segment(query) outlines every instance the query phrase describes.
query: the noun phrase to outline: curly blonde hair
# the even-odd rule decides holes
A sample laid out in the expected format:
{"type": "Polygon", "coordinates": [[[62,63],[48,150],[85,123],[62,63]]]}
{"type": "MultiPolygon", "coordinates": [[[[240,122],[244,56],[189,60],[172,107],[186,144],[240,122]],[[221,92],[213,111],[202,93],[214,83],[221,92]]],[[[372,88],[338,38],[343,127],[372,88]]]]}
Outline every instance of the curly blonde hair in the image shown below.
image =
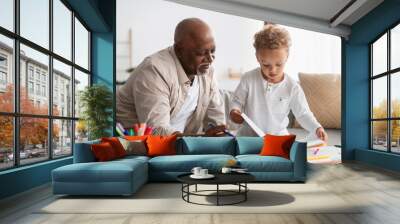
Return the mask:
{"type": "Polygon", "coordinates": [[[289,52],[289,49],[291,45],[291,40],[289,32],[284,28],[278,25],[272,24],[268,24],[260,31],[255,34],[254,37],[254,41],[253,46],[255,47],[256,51],[262,49],[273,49],[286,48],[289,52]]]}

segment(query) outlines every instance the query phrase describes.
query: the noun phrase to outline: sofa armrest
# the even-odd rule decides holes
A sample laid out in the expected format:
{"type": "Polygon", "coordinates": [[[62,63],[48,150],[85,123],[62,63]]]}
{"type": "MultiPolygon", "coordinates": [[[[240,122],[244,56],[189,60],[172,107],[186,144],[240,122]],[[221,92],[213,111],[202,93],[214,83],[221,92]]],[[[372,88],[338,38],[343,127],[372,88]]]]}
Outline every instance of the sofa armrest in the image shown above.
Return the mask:
{"type": "Polygon", "coordinates": [[[293,167],[294,171],[293,170],[294,175],[293,177],[295,181],[304,181],[306,180],[307,160],[307,143],[303,142],[297,142],[297,141],[293,143],[293,144],[290,151],[290,159],[293,163],[293,167]]]}
{"type": "Polygon", "coordinates": [[[80,143],[76,143],[74,144],[73,163],[78,163],[95,162],[96,160],[91,150],[91,145],[94,144],[100,143],[100,141],[99,140],[95,140],[93,141],[86,142],[80,143]]]}

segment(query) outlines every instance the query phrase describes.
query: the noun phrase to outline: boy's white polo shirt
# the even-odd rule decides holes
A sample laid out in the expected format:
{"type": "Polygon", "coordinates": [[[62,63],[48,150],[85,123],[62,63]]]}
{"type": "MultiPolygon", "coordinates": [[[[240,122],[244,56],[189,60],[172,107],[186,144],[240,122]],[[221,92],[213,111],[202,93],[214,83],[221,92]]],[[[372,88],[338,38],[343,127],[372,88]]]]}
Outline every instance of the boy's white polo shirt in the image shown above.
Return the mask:
{"type": "MultiPolygon", "coordinates": [[[[262,76],[260,67],[246,73],[242,78],[239,85],[233,95],[230,109],[238,109],[245,113],[250,119],[254,121],[257,126],[266,133],[274,135],[285,135],[289,134],[287,128],[289,122],[288,115],[291,110],[301,126],[311,133],[315,133],[316,129],[321,126],[315,118],[313,114],[310,110],[305,96],[303,90],[297,82],[286,74],[284,74],[284,78],[281,82],[274,84],[268,83],[262,76]]],[[[238,135],[245,136],[256,136],[253,130],[245,123],[239,130],[238,135]]]]}

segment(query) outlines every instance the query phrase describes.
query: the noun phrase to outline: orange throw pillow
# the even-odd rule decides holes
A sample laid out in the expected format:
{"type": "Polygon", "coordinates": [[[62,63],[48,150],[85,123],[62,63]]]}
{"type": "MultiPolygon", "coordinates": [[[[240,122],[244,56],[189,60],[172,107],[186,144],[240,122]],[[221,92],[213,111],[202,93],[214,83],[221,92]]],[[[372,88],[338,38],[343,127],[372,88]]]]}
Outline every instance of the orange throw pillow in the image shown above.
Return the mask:
{"type": "Polygon", "coordinates": [[[176,154],[176,150],[175,143],[177,138],[176,134],[171,136],[148,136],[146,141],[148,149],[148,156],[155,157],[153,156],[170,155],[174,155],[176,154]]]}
{"type": "Polygon", "coordinates": [[[111,144],[107,142],[103,142],[98,144],[93,144],[91,145],[91,149],[97,161],[101,161],[99,162],[105,161],[109,161],[117,158],[117,157],[113,148],[111,144]]]}
{"type": "Polygon", "coordinates": [[[144,135],[142,136],[125,136],[124,138],[129,141],[135,141],[139,140],[144,141],[147,139],[148,135],[144,135]]]}
{"type": "Polygon", "coordinates": [[[101,142],[106,142],[110,143],[114,151],[117,158],[125,157],[126,156],[126,152],[124,148],[117,137],[103,137],[101,140],[101,142]]]}
{"type": "Polygon", "coordinates": [[[290,150],[293,143],[295,141],[296,135],[292,135],[278,136],[266,134],[264,138],[264,142],[263,147],[260,153],[260,155],[265,156],[278,156],[283,157],[289,159],[290,154],[290,150]]]}

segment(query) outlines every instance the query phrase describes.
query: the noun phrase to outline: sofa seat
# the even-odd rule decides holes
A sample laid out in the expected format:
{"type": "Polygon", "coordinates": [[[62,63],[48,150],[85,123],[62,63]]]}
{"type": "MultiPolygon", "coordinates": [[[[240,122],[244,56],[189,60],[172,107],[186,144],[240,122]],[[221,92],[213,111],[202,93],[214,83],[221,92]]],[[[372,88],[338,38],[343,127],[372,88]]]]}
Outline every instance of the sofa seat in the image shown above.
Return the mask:
{"type": "Polygon", "coordinates": [[[103,162],[76,163],[57,168],[52,171],[53,183],[53,190],[54,194],[85,195],[130,195],[136,192],[148,179],[148,168],[147,159],[144,157],[129,157],[113,161],[103,162]]]}
{"type": "Polygon", "coordinates": [[[293,170],[293,165],[291,161],[285,158],[276,156],[261,156],[256,154],[254,155],[240,155],[236,156],[237,161],[238,160],[240,167],[249,169],[248,170],[248,171],[253,172],[292,172],[293,170]]]}
{"type": "Polygon", "coordinates": [[[176,177],[181,174],[191,172],[192,167],[200,167],[205,168],[209,170],[209,172],[218,172],[222,167],[226,165],[228,160],[236,160],[233,156],[229,155],[217,154],[207,154],[203,155],[184,155],[162,156],[155,157],[149,160],[149,179],[152,181],[176,181],[176,177]]]}

